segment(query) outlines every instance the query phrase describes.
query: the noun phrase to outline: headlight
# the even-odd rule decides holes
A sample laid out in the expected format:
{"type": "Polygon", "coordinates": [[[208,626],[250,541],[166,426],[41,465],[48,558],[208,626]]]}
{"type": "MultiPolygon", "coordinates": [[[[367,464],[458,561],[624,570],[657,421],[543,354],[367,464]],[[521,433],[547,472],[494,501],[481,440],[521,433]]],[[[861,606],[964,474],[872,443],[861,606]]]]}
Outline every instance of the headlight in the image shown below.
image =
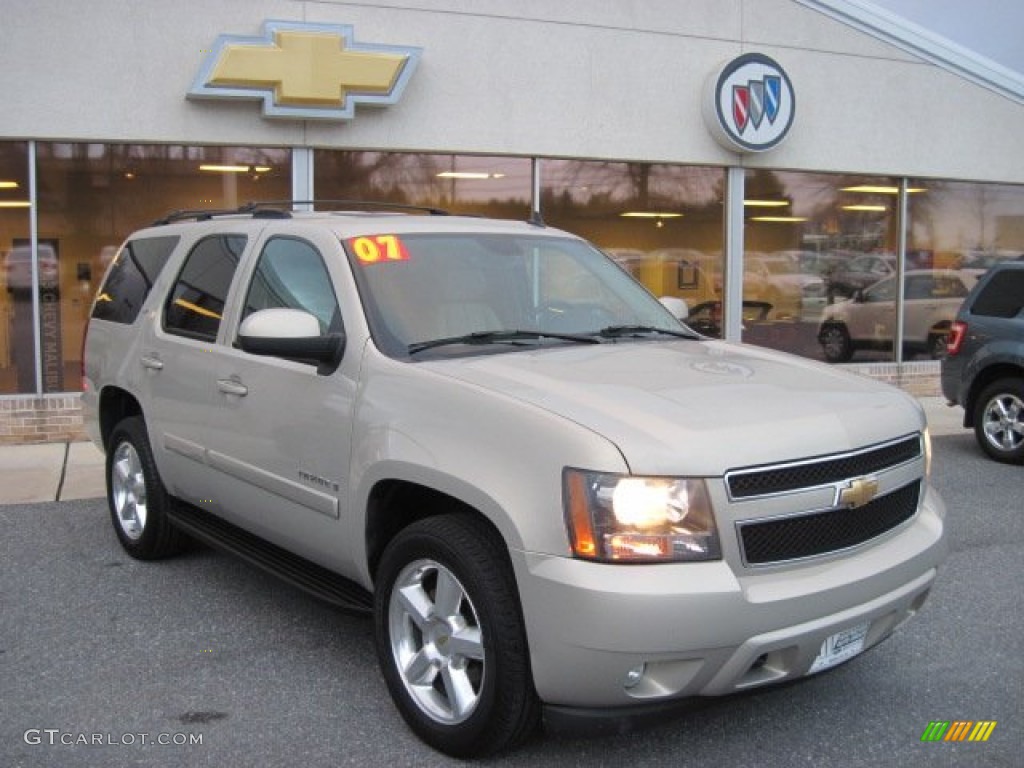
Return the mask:
{"type": "Polygon", "coordinates": [[[566,469],[564,473],[564,505],[573,553],[579,558],[606,561],[655,562],[715,560],[721,557],[720,543],[708,494],[703,479],[663,477],[639,477],[566,469]]]}

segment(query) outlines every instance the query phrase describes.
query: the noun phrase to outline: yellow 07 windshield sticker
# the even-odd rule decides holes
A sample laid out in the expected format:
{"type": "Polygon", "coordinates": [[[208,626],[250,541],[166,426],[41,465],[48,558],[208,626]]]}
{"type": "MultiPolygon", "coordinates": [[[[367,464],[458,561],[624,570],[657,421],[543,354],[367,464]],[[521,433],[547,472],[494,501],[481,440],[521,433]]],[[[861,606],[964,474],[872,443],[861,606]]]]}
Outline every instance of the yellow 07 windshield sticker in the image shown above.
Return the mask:
{"type": "Polygon", "coordinates": [[[347,241],[353,252],[362,264],[371,264],[390,261],[405,261],[409,259],[409,253],[401,239],[395,235],[376,235],[352,238],[347,241]]]}

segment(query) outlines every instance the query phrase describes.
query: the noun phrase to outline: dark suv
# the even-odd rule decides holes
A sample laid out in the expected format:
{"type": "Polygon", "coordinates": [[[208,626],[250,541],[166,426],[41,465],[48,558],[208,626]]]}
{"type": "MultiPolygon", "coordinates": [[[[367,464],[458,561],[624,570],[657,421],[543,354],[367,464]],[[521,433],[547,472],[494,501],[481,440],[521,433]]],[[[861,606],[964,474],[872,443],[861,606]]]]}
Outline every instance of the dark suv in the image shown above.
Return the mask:
{"type": "Polygon", "coordinates": [[[964,406],[964,427],[973,426],[979,444],[994,460],[1024,464],[1024,262],[1007,262],[995,266],[981,278],[964,302],[951,329],[946,358],[942,363],[941,380],[943,393],[950,403],[964,406]]]}

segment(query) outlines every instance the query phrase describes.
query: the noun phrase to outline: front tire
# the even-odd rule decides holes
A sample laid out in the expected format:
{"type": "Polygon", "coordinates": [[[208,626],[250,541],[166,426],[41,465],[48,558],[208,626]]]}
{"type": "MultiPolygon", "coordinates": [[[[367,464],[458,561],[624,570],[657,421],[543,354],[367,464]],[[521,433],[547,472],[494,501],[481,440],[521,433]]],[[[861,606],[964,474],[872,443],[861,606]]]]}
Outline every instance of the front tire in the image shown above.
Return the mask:
{"type": "Polygon", "coordinates": [[[1018,379],[1007,378],[995,381],[984,389],[977,402],[974,418],[975,436],[981,448],[994,460],[1009,463],[1024,463],[1024,382],[1018,379]]]}
{"type": "Polygon", "coordinates": [[[504,545],[497,533],[483,520],[467,514],[449,514],[417,521],[399,533],[385,549],[377,573],[374,610],[378,659],[393,700],[410,728],[425,742],[444,753],[461,758],[485,756],[513,746],[527,738],[539,721],[539,704],[533,687],[526,637],[515,581],[504,545]]]}
{"type": "Polygon", "coordinates": [[[831,363],[846,363],[852,358],[854,350],[849,334],[844,325],[836,324],[828,324],[821,331],[819,337],[825,359],[831,363]]]}
{"type": "Polygon", "coordinates": [[[172,525],[167,514],[172,502],[163,485],[152,454],[144,420],[140,417],[129,417],[118,423],[111,434],[106,457],[106,474],[108,503],[115,532],[122,546],[129,555],[139,560],[154,560],[171,556],[181,551],[186,543],[186,536],[172,525]]]}

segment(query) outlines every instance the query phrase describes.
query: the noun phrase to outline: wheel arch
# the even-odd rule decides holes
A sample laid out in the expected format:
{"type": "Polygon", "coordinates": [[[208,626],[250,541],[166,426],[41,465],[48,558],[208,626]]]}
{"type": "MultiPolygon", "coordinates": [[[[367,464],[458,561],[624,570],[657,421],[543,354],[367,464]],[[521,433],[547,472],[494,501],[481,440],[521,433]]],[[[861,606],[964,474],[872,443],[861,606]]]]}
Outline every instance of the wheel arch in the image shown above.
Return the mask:
{"type": "Polygon", "coordinates": [[[405,528],[422,519],[453,512],[471,515],[483,521],[492,528],[503,543],[507,553],[509,542],[498,525],[477,506],[429,485],[405,479],[390,478],[379,480],[371,489],[366,502],[365,535],[365,560],[369,584],[376,580],[376,572],[382,555],[389,542],[405,528]]]}
{"type": "Polygon", "coordinates": [[[104,447],[108,446],[111,434],[118,423],[127,417],[143,415],[140,403],[130,392],[119,387],[109,386],[103,389],[100,395],[98,413],[101,439],[104,447]]]}
{"type": "Polygon", "coordinates": [[[974,376],[964,405],[965,427],[974,423],[975,413],[980,395],[992,382],[1002,378],[1013,378],[1024,379],[1024,367],[1008,362],[1004,362],[991,365],[977,372],[974,376]]]}

